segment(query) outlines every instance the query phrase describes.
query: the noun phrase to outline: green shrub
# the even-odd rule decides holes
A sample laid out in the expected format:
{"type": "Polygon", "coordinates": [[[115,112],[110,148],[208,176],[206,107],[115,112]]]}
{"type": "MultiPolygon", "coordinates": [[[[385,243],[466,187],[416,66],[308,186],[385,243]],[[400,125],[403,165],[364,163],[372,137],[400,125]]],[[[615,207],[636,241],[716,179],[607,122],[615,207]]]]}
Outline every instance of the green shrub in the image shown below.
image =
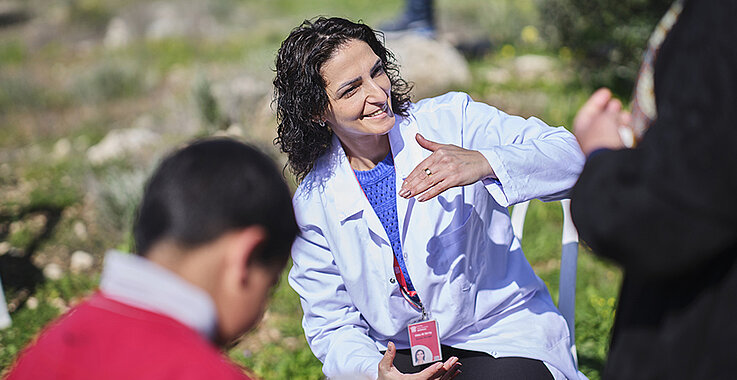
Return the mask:
{"type": "Polygon", "coordinates": [[[0,117],[4,113],[8,113],[25,110],[35,110],[50,109],[62,107],[68,103],[63,94],[48,88],[43,85],[35,78],[24,73],[9,71],[11,72],[0,72],[0,117]]]}
{"type": "Polygon", "coordinates": [[[193,93],[201,119],[206,126],[212,130],[216,130],[227,122],[220,109],[220,107],[213,93],[209,80],[203,76],[200,76],[194,85],[193,93]]]}
{"type": "Polygon", "coordinates": [[[628,98],[631,94],[634,82],[648,38],[657,23],[671,4],[673,0],[625,0],[614,2],[603,0],[539,0],[544,32],[551,37],[553,47],[570,47],[580,67],[584,82],[594,87],[605,86],[610,87],[617,95],[628,98]]]}
{"type": "Polygon", "coordinates": [[[115,246],[124,251],[129,251],[133,246],[130,240],[132,233],[132,227],[135,216],[135,211],[140,201],[144,184],[149,172],[143,169],[129,170],[112,165],[101,170],[97,177],[96,192],[97,207],[99,207],[98,222],[118,234],[124,241],[117,241],[115,246]]]}
{"type": "Polygon", "coordinates": [[[10,40],[12,41],[0,42],[0,65],[13,64],[19,64],[23,63],[26,59],[27,53],[26,48],[21,41],[15,40],[10,40]]]}
{"type": "Polygon", "coordinates": [[[74,90],[83,101],[98,103],[131,96],[139,94],[144,89],[143,76],[136,64],[117,60],[110,60],[95,65],[77,79],[74,90]]]}

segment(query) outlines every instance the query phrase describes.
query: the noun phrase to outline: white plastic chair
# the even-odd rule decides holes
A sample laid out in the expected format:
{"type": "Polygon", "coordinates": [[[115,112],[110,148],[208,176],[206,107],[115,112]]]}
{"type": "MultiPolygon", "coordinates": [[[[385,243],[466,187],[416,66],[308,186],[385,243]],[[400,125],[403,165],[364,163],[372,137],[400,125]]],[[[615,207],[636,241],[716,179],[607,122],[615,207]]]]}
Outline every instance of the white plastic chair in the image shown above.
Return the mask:
{"type": "Polygon", "coordinates": [[[10,316],[8,312],[7,306],[3,292],[1,278],[0,281],[0,329],[8,328],[11,324],[11,320],[10,316]]]}
{"type": "MultiPolygon", "coordinates": [[[[575,342],[575,301],[577,268],[578,246],[578,234],[572,221],[570,209],[570,199],[565,199],[560,201],[563,211],[563,221],[562,246],[560,272],[559,295],[558,308],[565,319],[570,333],[571,343],[570,351],[578,368],[578,361],[575,342]]],[[[517,204],[513,207],[511,215],[512,227],[515,235],[521,242],[523,233],[524,222],[527,210],[529,205],[529,201],[517,204]]]]}

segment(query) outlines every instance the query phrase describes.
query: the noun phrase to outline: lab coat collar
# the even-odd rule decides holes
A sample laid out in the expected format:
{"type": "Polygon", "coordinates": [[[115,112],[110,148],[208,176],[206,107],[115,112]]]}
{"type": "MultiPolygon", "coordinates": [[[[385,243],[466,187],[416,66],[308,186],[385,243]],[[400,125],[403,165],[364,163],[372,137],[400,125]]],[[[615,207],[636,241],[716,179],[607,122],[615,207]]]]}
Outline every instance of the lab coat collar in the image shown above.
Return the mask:
{"type": "Polygon", "coordinates": [[[423,149],[416,141],[415,136],[418,132],[417,124],[412,122],[412,116],[404,117],[397,115],[395,125],[389,133],[390,144],[394,158],[398,184],[406,178],[418,163],[424,158],[423,153],[423,149]]]}
{"type": "MultiPolygon", "coordinates": [[[[401,187],[404,180],[421,161],[428,156],[430,152],[421,147],[417,142],[415,136],[418,132],[418,127],[411,115],[407,117],[397,116],[397,121],[394,128],[389,132],[389,136],[392,153],[394,157],[396,176],[396,189],[397,193],[401,187]]],[[[416,201],[414,197],[407,199],[396,196],[398,224],[399,223],[401,245],[405,250],[406,234],[408,230],[413,208],[416,201]]]]}
{"type": "Polygon", "coordinates": [[[363,194],[363,191],[355,176],[338,136],[334,134],[332,140],[328,153],[321,158],[318,173],[329,178],[323,178],[319,179],[323,188],[322,194],[326,199],[326,204],[331,204],[335,206],[334,213],[335,211],[342,226],[349,218],[351,218],[360,213],[371,209],[371,205],[365,196],[356,197],[356,194],[363,194]]]}
{"type": "MultiPolygon", "coordinates": [[[[341,227],[352,220],[362,220],[375,235],[380,237],[390,246],[389,240],[384,228],[365,195],[349,163],[342,145],[337,136],[333,135],[330,148],[316,163],[312,173],[305,179],[308,183],[302,185],[309,187],[319,187],[318,192],[323,199],[323,204],[332,206],[330,212],[336,215],[341,227]]],[[[388,133],[391,149],[394,160],[396,175],[396,191],[400,189],[404,180],[418,164],[431,153],[420,146],[416,141],[415,136],[418,132],[418,128],[411,115],[407,117],[397,115],[394,127],[388,133]]],[[[414,198],[408,199],[396,196],[397,213],[400,230],[400,242],[404,243],[413,207],[415,203],[414,198]]],[[[305,194],[311,191],[305,189],[305,194]]]]}
{"type": "MultiPolygon", "coordinates": [[[[334,204],[334,210],[342,226],[349,219],[363,218],[369,220],[369,227],[383,237],[383,228],[376,228],[382,226],[377,218],[367,218],[365,214],[372,214],[373,210],[353,172],[341,143],[334,133],[330,148],[316,163],[315,172],[316,176],[308,180],[315,182],[312,186],[322,187],[321,195],[325,198],[326,204],[334,204]],[[379,226],[374,226],[371,219],[375,219],[379,226]]],[[[415,137],[417,130],[416,124],[411,122],[410,117],[404,117],[397,115],[394,127],[388,133],[392,153],[394,158],[398,191],[404,179],[429,152],[423,155],[424,149],[416,142],[415,137]]],[[[407,209],[407,200],[397,196],[398,214],[401,227],[404,213],[407,209]]]]}

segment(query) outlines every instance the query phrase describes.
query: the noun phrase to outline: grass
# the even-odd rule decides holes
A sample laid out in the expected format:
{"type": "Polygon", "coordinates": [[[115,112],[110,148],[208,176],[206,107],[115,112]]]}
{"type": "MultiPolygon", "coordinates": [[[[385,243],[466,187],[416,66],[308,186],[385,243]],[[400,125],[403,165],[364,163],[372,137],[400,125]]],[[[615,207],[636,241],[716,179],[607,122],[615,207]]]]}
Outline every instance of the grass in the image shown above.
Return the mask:
{"type": "Polygon", "coordinates": [[[19,41],[15,40],[6,41],[0,42],[0,65],[16,65],[21,64],[25,61],[26,57],[26,51],[23,45],[19,41]]]}
{"type": "MultiPolygon", "coordinates": [[[[63,258],[78,248],[93,252],[99,259],[106,248],[130,249],[130,224],[143,177],[152,163],[123,159],[94,167],[85,161],[85,148],[100,141],[110,129],[127,127],[141,114],[160,115],[172,100],[189,99],[187,112],[205,128],[208,124],[222,128],[223,117],[209,85],[234,69],[270,81],[276,50],[291,28],[318,15],[342,16],[376,25],[395,16],[403,4],[394,0],[363,1],[323,0],[277,0],[266,2],[243,0],[219,0],[207,4],[215,18],[223,24],[238,22],[234,32],[212,39],[175,36],[160,40],[135,40],[128,46],[112,50],[96,45],[80,48],[78,42],[60,38],[37,45],[20,42],[20,33],[0,31],[0,215],[0,240],[21,252],[32,247],[38,256],[63,258]],[[39,229],[34,214],[20,214],[25,210],[46,205],[57,211],[54,230],[38,242],[39,229]],[[66,157],[51,158],[55,140],[66,137],[73,148],[66,157]],[[201,86],[177,85],[177,78],[194,78],[202,72],[201,86]],[[80,222],[87,226],[86,238],[73,231],[80,222]]],[[[436,1],[441,32],[490,39],[493,53],[469,63],[473,79],[466,88],[453,88],[468,92],[474,99],[486,101],[510,113],[538,117],[552,125],[570,126],[576,111],[592,91],[571,71],[571,51],[547,49],[543,32],[539,27],[536,0],[468,0],[460,2],[440,0],[436,1]],[[555,64],[549,75],[528,80],[489,81],[489,70],[506,69],[523,54],[547,55],[555,64]]],[[[274,292],[265,320],[227,353],[233,360],[252,369],[262,379],[322,379],[321,365],[308,348],[302,331],[299,299],[283,278],[274,292]]],[[[581,248],[579,256],[576,308],[576,336],[581,369],[590,379],[599,379],[605,358],[621,275],[618,269],[581,248]]],[[[24,297],[29,299],[12,312],[13,326],[0,332],[0,372],[6,370],[18,353],[45,325],[72,303],[91,292],[97,284],[97,275],[89,273],[42,281],[24,297]]],[[[531,264],[557,299],[562,217],[559,204],[533,201],[528,212],[522,245],[531,264]]],[[[69,22],[102,32],[108,20],[127,2],[120,0],[67,0],[69,22]]],[[[4,289],[7,300],[18,299],[18,289],[4,289]]],[[[244,125],[249,134],[255,128],[274,129],[271,125],[244,125]]],[[[260,146],[270,146],[271,140],[251,141],[260,146]]],[[[177,136],[169,141],[180,141],[187,136],[177,136]]]]}

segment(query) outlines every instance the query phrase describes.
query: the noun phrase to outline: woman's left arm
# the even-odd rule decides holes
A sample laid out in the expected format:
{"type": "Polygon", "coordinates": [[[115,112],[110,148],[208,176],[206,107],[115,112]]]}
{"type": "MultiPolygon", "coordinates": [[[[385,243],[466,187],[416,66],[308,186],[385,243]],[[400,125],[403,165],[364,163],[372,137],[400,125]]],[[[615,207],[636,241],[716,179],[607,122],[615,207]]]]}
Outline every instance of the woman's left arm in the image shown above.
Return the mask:
{"type": "Polygon", "coordinates": [[[418,200],[430,199],[448,188],[470,184],[482,180],[491,194],[500,205],[507,206],[534,198],[551,200],[563,198],[575,182],[582,169],[585,159],[574,136],[562,127],[551,127],[535,117],[526,119],[516,116],[508,115],[489,105],[473,101],[467,94],[455,94],[449,101],[454,104],[446,112],[452,112],[453,121],[460,125],[460,145],[441,144],[418,137],[418,143],[433,153],[416,167],[407,178],[398,195],[406,197],[419,195],[418,200]]]}

